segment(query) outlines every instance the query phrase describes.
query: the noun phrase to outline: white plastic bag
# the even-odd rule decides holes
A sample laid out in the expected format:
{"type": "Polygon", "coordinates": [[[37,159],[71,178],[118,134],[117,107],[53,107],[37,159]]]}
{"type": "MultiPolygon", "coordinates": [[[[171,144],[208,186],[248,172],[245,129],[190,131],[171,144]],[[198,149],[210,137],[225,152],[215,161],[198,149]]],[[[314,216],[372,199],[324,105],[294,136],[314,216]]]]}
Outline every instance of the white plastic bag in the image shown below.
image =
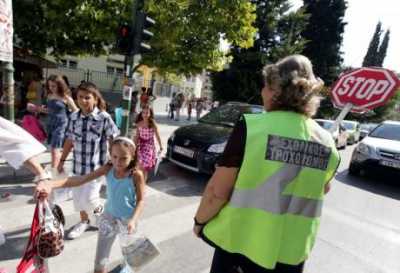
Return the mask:
{"type": "Polygon", "coordinates": [[[135,271],[144,266],[150,262],[157,257],[160,253],[159,249],[145,236],[140,234],[136,231],[133,233],[129,234],[126,226],[119,221],[118,223],[120,228],[119,238],[122,252],[124,259],[125,263],[125,267],[129,267],[135,271]]]}
{"type": "MultiPolygon", "coordinates": [[[[54,204],[58,204],[64,201],[66,201],[72,199],[72,190],[69,188],[56,188],[58,189],[53,189],[50,198],[50,203],[54,204]]],[[[52,168],[48,165],[49,166],[46,166],[45,170],[51,174],[52,180],[57,180],[66,178],[70,175],[70,171],[64,167],[65,171],[63,173],[59,173],[56,168],[52,168]]]]}

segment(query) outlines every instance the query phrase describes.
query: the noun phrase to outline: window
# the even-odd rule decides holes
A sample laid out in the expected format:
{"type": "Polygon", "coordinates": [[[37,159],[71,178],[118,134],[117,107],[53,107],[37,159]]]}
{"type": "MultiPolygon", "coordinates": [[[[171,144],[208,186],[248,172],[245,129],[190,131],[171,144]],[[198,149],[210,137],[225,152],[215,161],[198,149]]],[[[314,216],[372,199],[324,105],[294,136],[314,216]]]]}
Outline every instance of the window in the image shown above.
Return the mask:
{"type": "Polygon", "coordinates": [[[73,69],[77,69],[77,65],[78,65],[77,61],[74,61],[70,60],[69,63],[69,68],[73,69]]]}
{"type": "Polygon", "coordinates": [[[106,70],[107,68],[107,73],[112,74],[114,74],[114,67],[108,66],[107,66],[106,70]]]}
{"type": "Polygon", "coordinates": [[[60,65],[63,67],[67,67],[67,60],[63,59],[60,60],[60,65]]]}
{"type": "Polygon", "coordinates": [[[123,74],[123,72],[124,72],[122,68],[116,68],[116,73],[119,74],[123,74]]]}

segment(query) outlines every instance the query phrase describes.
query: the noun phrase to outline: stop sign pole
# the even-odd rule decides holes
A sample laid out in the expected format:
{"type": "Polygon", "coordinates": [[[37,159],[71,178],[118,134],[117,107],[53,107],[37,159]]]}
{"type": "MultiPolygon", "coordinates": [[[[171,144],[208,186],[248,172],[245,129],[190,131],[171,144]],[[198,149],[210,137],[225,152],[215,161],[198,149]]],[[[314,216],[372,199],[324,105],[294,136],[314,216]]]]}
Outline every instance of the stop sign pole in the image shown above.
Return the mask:
{"type": "Polygon", "coordinates": [[[353,108],[353,104],[349,103],[347,103],[343,108],[337,117],[335,121],[329,130],[331,133],[335,132],[340,123],[343,121],[346,116],[351,110],[353,108]]]}
{"type": "Polygon", "coordinates": [[[342,74],[333,86],[331,93],[332,101],[335,107],[343,109],[342,110],[331,128],[330,132],[334,132],[339,124],[349,112],[363,113],[368,110],[372,110],[377,107],[386,104],[396,92],[400,85],[400,81],[394,72],[383,68],[373,67],[362,67],[364,68],[355,69],[342,74]]]}

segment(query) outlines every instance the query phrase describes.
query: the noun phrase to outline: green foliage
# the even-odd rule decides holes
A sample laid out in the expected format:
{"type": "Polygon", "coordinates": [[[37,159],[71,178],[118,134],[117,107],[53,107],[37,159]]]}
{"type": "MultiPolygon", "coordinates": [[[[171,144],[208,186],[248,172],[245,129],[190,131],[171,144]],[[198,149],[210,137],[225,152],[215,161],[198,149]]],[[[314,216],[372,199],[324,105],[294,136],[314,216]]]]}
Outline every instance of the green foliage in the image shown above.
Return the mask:
{"type": "Polygon", "coordinates": [[[398,116],[398,112],[395,111],[395,107],[399,105],[400,105],[400,91],[399,89],[396,93],[390,100],[386,105],[379,107],[373,110],[374,115],[372,115],[367,119],[370,121],[376,122],[380,122],[389,119],[394,119],[398,116]]]}
{"type": "MultiPolygon", "coordinates": [[[[142,63],[159,68],[160,71],[173,72],[179,74],[194,74],[200,72],[204,69],[219,70],[229,60],[219,48],[221,38],[225,38],[230,44],[246,48],[252,46],[256,30],[252,25],[255,19],[255,6],[246,0],[225,1],[149,0],[145,4],[145,9],[156,22],[154,29],[155,35],[151,42],[153,49],[150,53],[143,56],[142,63]]],[[[132,0],[38,0],[34,1],[14,1],[14,22],[16,42],[21,46],[32,50],[36,53],[45,55],[50,48],[50,54],[57,56],[70,55],[95,55],[112,53],[115,44],[118,26],[122,23],[131,21],[132,0]]]]}
{"type": "Polygon", "coordinates": [[[147,65],[158,67],[159,69],[177,73],[178,74],[199,73],[206,68],[210,70],[221,70],[226,60],[226,53],[220,50],[220,39],[224,38],[228,43],[245,48],[252,46],[256,29],[251,25],[255,19],[254,11],[256,7],[246,0],[228,1],[195,1],[183,0],[179,1],[161,0],[150,0],[146,2],[146,8],[151,16],[157,23],[154,29],[156,39],[151,42],[153,49],[151,53],[145,55],[143,60],[147,65]]]}
{"type": "Polygon", "coordinates": [[[342,54],[340,50],[343,39],[344,28],[346,24],[343,20],[347,6],[347,0],[303,0],[306,13],[310,15],[309,22],[303,33],[304,38],[308,40],[303,52],[303,54],[310,58],[314,66],[314,70],[319,77],[323,79],[326,85],[331,85],[337,77],[339,73],[341,65],[343,61],[342,54]]]}
{"type": "Polygon", "coordinates": [[[289,1],[285,0],[274,1],[260,0],[256,1],[250,1],[257,6],[256,12],[257,16],[255,24],[258,30],[253,47],[247,49],[231,46],[231,54],[233,61],[226,70],[212,74],[211,78],[213,86],[214,98],[219,101],[241,101],[253,103],[261,103],[260,90],[262,87],[261,69],[265,64],[275,62],[285,56],[292,54],[301,52],[306,41],[300,36],[308,18],[301,9],[293,12],[289,12],[290,6],[289,1]]]}
{"type": "Polygon", "coordinates": [[[362,66],[365,67],[374,66],[378,66],[379,61],[378,60],[378,53],[379,49],[380,39],[382,32],[381,26],[382,26],[381,22],[378,22],[373,36],[371,40],[366,54],[363,61],[362,66]]]}
{"type": "Polygon", "coordinates": [[[377,53],[377,66],[382,67],[383,65],[384,60],[386,56],[387,50],[389,44],[390,36],[390,30],[387,30],[385,34],[382,42],[377,53]]]}
{"type": "Polygon", "coordinates": [[[52,51],[49,53],[55,56],[60,56],[68,54],[73,55],[89,54],[94,55],[105,54],[108,50],[115,42],[115,35],[117,31],[119,23],[129,19],[129,13],[131,4],[131,0],[104,0],[100,1],[88,0],[38,0],[34,1],[14,1],[14,16],[15,42],[22,47],[27,48],[38,54],[46,54],[48,49],[52,51]]]}

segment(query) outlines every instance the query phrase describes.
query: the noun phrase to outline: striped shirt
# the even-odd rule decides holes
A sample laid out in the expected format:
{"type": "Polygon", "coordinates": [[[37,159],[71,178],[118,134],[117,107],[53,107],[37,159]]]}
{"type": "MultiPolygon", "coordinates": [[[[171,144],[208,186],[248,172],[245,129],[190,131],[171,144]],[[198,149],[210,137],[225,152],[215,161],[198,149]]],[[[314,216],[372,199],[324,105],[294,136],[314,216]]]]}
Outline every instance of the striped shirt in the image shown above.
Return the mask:
{"type": "Polygon", "coordinates": [[[71,140],[73,144],[73,174],[84,175],[89,173],[98,167],[103,165],[107,162],[108,140],[119,135],[119,131],[111,117],[107,112],[101,111],[96,107],[90,114],[85,116],[80,111],[72,113],[70,116],[68,128],[66,134],[66,138],[71,140]]]}

